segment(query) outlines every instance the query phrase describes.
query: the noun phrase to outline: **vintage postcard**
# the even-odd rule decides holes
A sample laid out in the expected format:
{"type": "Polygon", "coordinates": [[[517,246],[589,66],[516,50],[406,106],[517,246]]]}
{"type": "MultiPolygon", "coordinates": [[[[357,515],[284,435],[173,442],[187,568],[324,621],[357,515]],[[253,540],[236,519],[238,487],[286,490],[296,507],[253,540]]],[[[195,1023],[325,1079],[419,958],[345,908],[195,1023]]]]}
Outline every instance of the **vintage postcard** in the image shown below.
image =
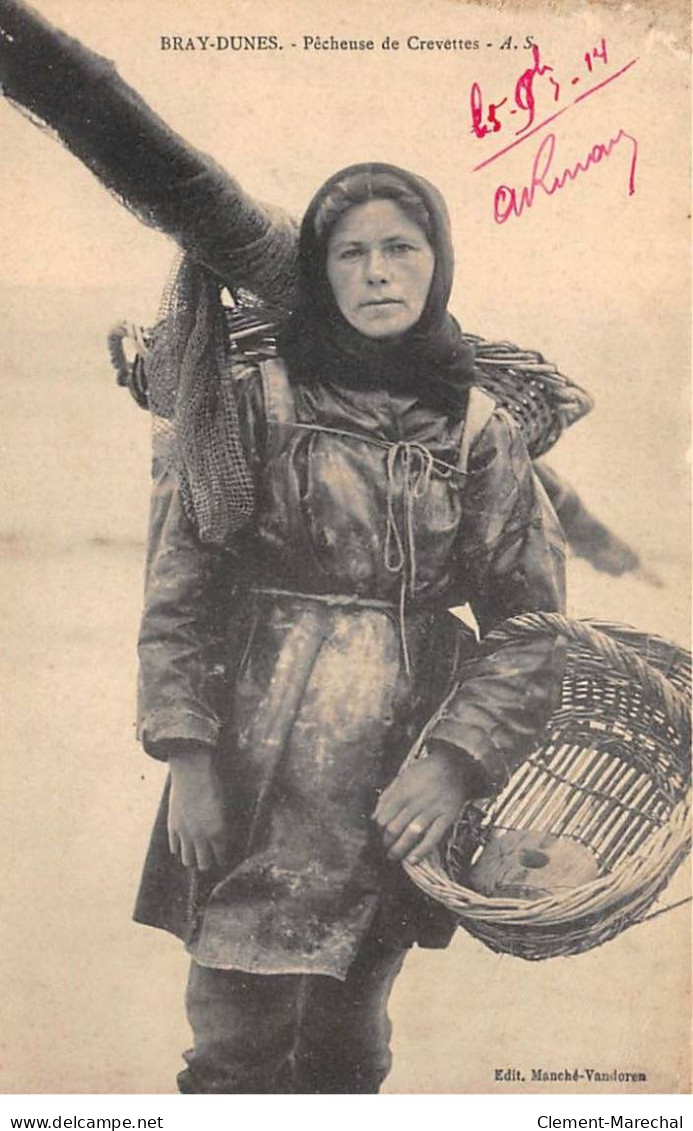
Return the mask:
{"type": "MultiPolygon", "coordinates": [[[[620,624],[689,648],[689,601],[690,131],[688,7],[683,3],[432,0],[289,0],[120,0],[0,0],[0,124],[3,159],[0,169],[0,373],[3,385],[2,555],[6,945],[3,957],[6,1048],[0,1086],[5,1093],[171,1094],[192,1040],[183,1002],[189,957],[178,938],[131,921],[140,876],[166,772],[136,741],[137,657],[150,494],[151,418],[117,382],[106,345],[111,329],[131,363],[139,333],[154,326],[177,253],[176,240],[140,220],[144,213],[166,227],[146,133],[127,131],[103,118],[109,70],[88,107],[77,102],[81,71],[67,53],[48,59],[45,26],[31,41],[31,11],[106,60],[176,136],[229,172],[251,200],[278,207],[299,223],[316,191],[339,170],[374,162],[404,170],[396,188],[359,201],[329,231],[327,277],[349,333],[367,339],[367,365],[390,317],[414,328],[441,274],[443,238],[416,221],[410,195],[442,214],[410,173],[433,185],[448,207],[455,261],[449,309],[465,335],[475,335],[541,375],[558,372],[594,400],[546,454],[555,505],[567,524],[577,510],[567,557],[567,617],[620,624]],[[356,261],[381,255],[378,298],[353,310],[346,280],[356,261]],[[393,294],[386,289],[422,245],[424,258],[393,294]],[[354,217],[398,222],[403,232],[348,226],[354,217]]],[[[685,862],[637,923],[583,952],[528,961],[459,929],[445,949],[412,948],[390,997],[392,1067],[380,1090],[392,1094],[682,1094],[690,1091],[690,879],[685,862]]],[[[369,605],[358,624],[392,623],[396,650],[404,622],[403,671],[416,664],[413,611],[400,608],[429,578],[427,557],[441,531],[415,524],[441,452],[402,433],[382,459],[382,498],[363,545],[383,535],[383,587],[351,591],[369,605]]],[[[335,456],[326,434],[355,427],[331,406],[312,441],[324,460],[303,465],[304,487],[335,456]]],[[[292,561],[294,582],[253,580],[264,594],[296,589],[299,563],[311,585],[309,550],[275,541],[276,554],[292,561]]],[[[321,554],[357,491],[351,478],[326,513],[321,554]]],[[[513,613],[543,607],[539,597],[517,604],[517,576],[507,569],[497,591],[513,613]]],[[[319,598],[344,592],[343,557],[323,571],[319,598]]],[[[523,489],[511,477],[483,505],[488,516],[523,489]]],[[[274,275],[262,267],[273,307],[282,306],[283,259],[274,275]]],[[[624,791],[624,830],[639,820],[636,791],[624,791]]],[[[212,741],[201,724],[161,739],[212,741]]],[[[291,657],[286,696],[302,679],[299,653],[291,657]]],[[[205,214],[200,222],[212,262],[219,246],[205,214]]],[[[342,696],[357,699],[356,669],[342,684],[342,696]]],[[[540,552],[517,570],[537,580],[540,552]]],[[[346,721],[331,736],[346,758],[346,721]]],[[[179,630],[170,626],[157,645],[165,650],[179,630]]],[[[311,616],[335,619],[334,602],[311,616]]],[[[521,662],[509,695],[524,687],[521,662]]],[[[244,969],[265,969],[254,950],[244,969]]]]}

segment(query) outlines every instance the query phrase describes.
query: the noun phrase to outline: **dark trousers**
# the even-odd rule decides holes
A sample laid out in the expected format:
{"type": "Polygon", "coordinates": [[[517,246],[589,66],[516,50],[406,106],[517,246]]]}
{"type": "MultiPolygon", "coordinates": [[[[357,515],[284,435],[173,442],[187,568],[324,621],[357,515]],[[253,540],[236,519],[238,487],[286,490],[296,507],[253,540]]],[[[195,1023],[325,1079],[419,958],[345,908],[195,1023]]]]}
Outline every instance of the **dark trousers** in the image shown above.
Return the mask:
{"type": "Polygon", "coordinates": [[[389,1043],[391,1028],[386,1004],[406,953],[368,941],[343,981],[320,975],[256,975],[204,967],[192,962],[185,1005],[195,1038],[195,1047],[184,1055],[188,1066],[178,1077],[179,1090],[184,1093],[286,1094],[377,1093],[391,1066],[389,1043]]]}

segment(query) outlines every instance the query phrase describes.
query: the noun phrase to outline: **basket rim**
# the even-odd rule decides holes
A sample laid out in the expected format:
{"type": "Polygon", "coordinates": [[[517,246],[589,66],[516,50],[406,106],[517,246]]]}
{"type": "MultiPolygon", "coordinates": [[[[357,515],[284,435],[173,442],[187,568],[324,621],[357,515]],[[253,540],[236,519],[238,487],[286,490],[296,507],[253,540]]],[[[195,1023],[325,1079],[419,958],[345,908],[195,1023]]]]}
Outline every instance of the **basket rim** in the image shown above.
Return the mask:
{"type": "MultiPolygon", "coordinates": [[[[691,786],[674,806],[665,825],[651,833],[637,853],[619,863],[613,870],[584,884],[532,900],[504,897],[489,897],[453,881],[444,870],[439,847],[417,864],[402,862],[408,877],[430,897],[442,903],[458,917],[461,925],[502,951],[502,931],[511,928],[524,934],[526,943],[540,944],[547,933],[569,924],[574,934],[581,929],[585,936],[595,923],[601,927],[600,935],[587,945],[595,945],[618,932],[623,926],[637,921],[656,898],[685,857],[691,846],[691,786]]],[[[501,640],[516,632],[565,634],[576,644],[606,647],[609,657],[621,659],[633,680],[646,676],[645,693],[655,694],[668,715],[674,713],[680,730],[690,715],[687,697],[633,648],[607,633],[619,629],[670,644],[666,639],[613,622],[570,619],[559,614],[538,613],[512,618],[497,627],[486,639],[501,640]]],[[[403,763],[403,767],[423,756],[427,737],[457,689],[453,689],[421,732],[403,763]]],[[[588,947],[576,946],[567,951],[559,945],[556,954],[572,953],[588,947]]],[[[673,644],[675,651],[686,657],[686,650],[673,644]]],[[[522,955],[522,944],[510,953],[522,955]]]]}

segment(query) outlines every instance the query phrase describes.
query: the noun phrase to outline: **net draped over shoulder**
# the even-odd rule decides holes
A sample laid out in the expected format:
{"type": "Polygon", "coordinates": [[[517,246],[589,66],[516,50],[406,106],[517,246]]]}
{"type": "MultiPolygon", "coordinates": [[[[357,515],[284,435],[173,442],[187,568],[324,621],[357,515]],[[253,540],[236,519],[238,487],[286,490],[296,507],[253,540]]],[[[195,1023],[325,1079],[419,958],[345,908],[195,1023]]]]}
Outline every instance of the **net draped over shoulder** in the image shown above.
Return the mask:
{"type": "Polygon", "coordinates": [[[416,734],[440,703],[452,679],[463,675],[462,688],[434,736],[475,760],[490,789],[501,786],[553,709],[560,689],[562,644],[546,639],[489,650],[447,610],[469,601],[483,633],[508,616],[533,610],[559,610],[563,600],[563,547],[561,530],[534,474],[519,431],[507,414],[497,408],[467,451],[464,412],[446,417],[410,395],[338,387],[327,380],[308,387],[289,382],[279,359],[263,365],[236,365],[240,417],[256,487],[256,517],[222,550],[202,543],[186,515],[174,476],[164,460],[155,461],[146,603],[141,632],[141,734],[149,754],[166,757],[167,742],[185,740],[214,745],[228,796],[233,858],[224,873],[193,874],[170,856],[166,836],[166,794],[154,830],[135,917],[180,935],[200,964],[263,973],[313,973],[344,977],[366,933],[375,928],[402,944],[445,945],[453,922],[410,885],[399,867],[388,862],[371,818],[378,792],[393,778],[416,734]]]}

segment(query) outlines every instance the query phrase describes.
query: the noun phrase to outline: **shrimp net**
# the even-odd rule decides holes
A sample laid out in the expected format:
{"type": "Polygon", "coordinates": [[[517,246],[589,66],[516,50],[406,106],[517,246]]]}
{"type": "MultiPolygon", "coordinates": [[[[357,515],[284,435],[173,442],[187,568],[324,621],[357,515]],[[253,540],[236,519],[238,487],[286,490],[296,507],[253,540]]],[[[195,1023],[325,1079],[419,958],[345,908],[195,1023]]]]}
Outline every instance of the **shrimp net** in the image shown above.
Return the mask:
{"type": "Polygon", "coordinates": [[[153,421],[155,449],[178,476],[183,504],[202,541],[221,544],[252,517],[254,506],[254,486],[241,434],[236,390],[232,376],[225,320],[218,281],[185,255],[176,264],[175,272],[165,290],[147,361],[147,398],[153,421]]]}
{"type": "MultiPolygon", "coordinates": [[[[147,402],[153,418],[155,442],[178,477],[183,504],[202,541],[219,545],[249,521],[254,511],[254,488],[239,417],[238,386],[233,371],[236,358],[229,338],[228,311],[221,299],[224,292],[235,305],[240,294],[244,307],[264,306],[255,294],[243,288],[236,288],[187,254],[179,254],[162,296],[157,323],[151,335],[146,365],[147,402]]],[[[276,212],[264,236],[249,247],[237,249],[238,261],[242,261],[241,280],[249,273],[260,278],[275,261],[275,272],[286,260],[284,245],[295,236],[291,221],[276,212]],[[258,259],[255,269],[248,261],[258,259]],[[275,256],[278,245],[282,254],[275,256]]],[[[289,311],[275,307],[271,309],[274,321],[283,322],[289,311]]]]}

